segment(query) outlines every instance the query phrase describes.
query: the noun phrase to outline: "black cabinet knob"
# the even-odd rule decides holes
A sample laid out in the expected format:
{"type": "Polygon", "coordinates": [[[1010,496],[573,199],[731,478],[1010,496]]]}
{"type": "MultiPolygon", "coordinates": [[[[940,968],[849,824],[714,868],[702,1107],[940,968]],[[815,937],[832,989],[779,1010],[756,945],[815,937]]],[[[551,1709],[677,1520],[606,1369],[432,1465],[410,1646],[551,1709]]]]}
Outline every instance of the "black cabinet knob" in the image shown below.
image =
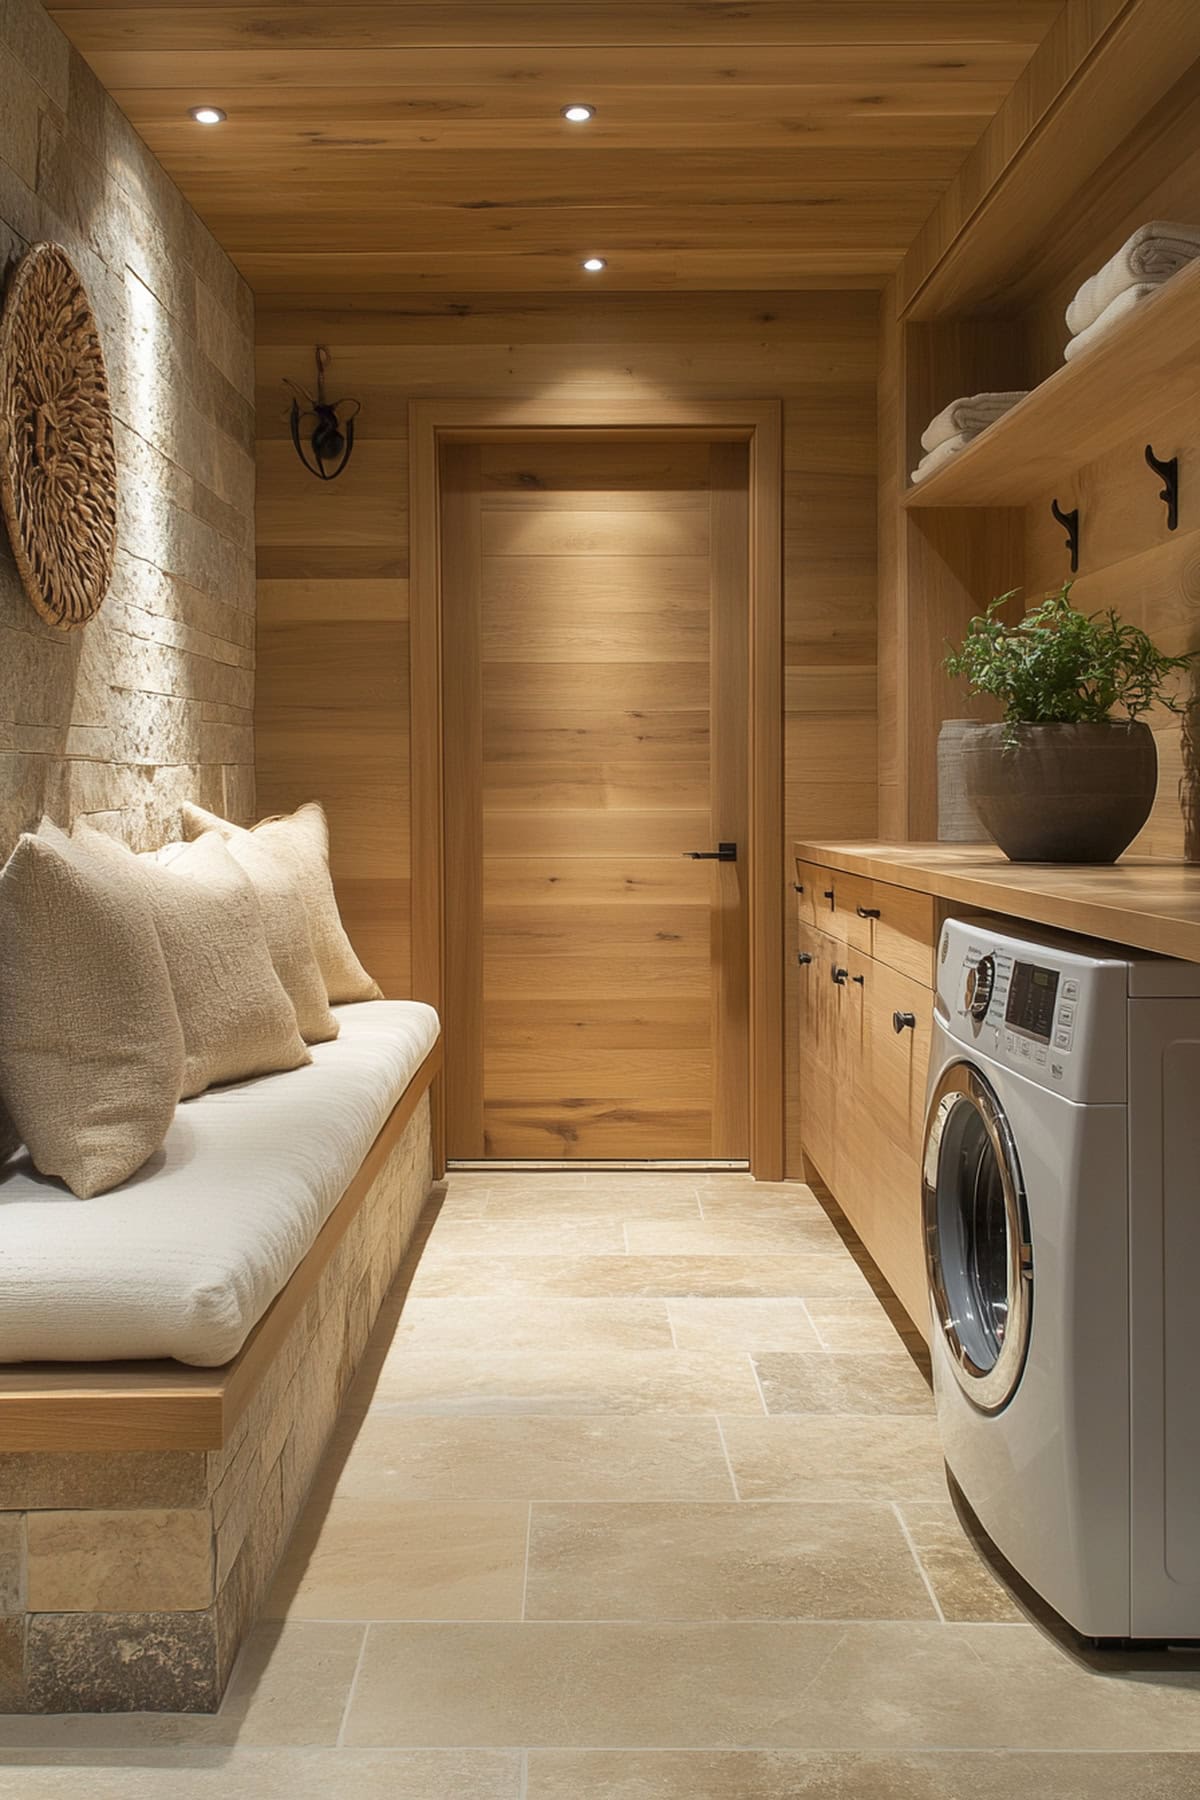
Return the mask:
{"type": "Polygon", "coordinates": [[[856,909],[857,916],[863,919],[878,919],[880,916],[880,908],[870,908],[859,905],[856,909]]]}
{"type": "Polygon", "coordinates": [[[893,1028],[898,1035],[905,1029],[915,1029],[917,1021],[915,1014],[911,1012],[893,1011],[893,1028]]]}
{"type": "Polygon", "coordinates": [[[832,888],[827,890],[823,890],[823,897],[833,902],[835,896],[835,892],[832,888]]]}
{"type": "Polygon", "coordinates": [[[804,884],[798,882],[793,883],[794,891],[798,894],[802,894],[804,891],[804,884]]]}
{"type": "Polygon", "coordinates": [[[843,985],[847,982],[849,973],[847,969],[839,967],[835,965],[831,971],[831,976],[834,983],[839,985],[843,985]]]}
{"type": "Polygon", "coordinates": [[[865,976],[861,974],[858,974],[851,977],[851,980],[856,984],[865,986],[865,976]]]}
{"type": "Polygon", "coordinates": [[[797,963],[802,966],[806,966],[812,963],[813,958],[811,953],[801,951],[797,953],[797,963]]]}

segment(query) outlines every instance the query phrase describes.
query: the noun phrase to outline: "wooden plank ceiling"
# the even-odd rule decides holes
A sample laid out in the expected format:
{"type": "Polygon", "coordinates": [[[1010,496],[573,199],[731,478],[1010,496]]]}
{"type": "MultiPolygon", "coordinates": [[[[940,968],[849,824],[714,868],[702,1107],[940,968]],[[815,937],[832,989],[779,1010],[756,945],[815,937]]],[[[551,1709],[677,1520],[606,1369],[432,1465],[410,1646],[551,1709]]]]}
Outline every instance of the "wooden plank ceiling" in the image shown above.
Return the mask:
{"type": "Polygon", "coordinates": [[[1061,0],[291,0],[291,4],[51,0],[51,10],[259,293],[317,296],[416,290],[571,290],[594,282],[631,290],[879,285],[892,270],[1061,9],[1061,0]],[[226,109],[228,122],[212,129],[193,124],[187,110],[204,102],[226,109]],[[569,126],[559,109],[581,99],[597,108],[590,124],[569,126]],[[593,253],[608,260],[601,277],[586,276],[580,261],[593,253]]]}

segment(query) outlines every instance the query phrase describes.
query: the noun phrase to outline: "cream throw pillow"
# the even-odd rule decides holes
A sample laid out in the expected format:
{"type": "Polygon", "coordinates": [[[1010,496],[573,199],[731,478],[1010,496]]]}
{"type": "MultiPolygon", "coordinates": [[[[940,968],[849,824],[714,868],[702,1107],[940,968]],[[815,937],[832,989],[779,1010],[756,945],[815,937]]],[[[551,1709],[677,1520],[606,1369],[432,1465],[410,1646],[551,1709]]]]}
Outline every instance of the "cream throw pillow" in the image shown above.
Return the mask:
{"type": "MultiPolygon", "coordinates": [[[[296,1013],[274,968],[254,888],[217,834],[209,833],[193,843],[172,847],[169,854],[150,853],[136,860],[146,882],[156,929],[165,955],[185,1045],[184,1099],[200,1093],[210,1086],[301,1066],[313,1060],[298,1030],[296,1013]]],[[[122,846],[110,846],[120,856],[130,855],[122,846]]]]}
{"type": "Polygon", "coordinates": [[[338,1022],[330,1010],[325,984],[316,956],[308,913],[294,868],[258,841],[255,835],[188,804],[183,807],[183,829],[190,840],[197,840],[210,830],[224,842],[230,855],[253,885],[275,970],[293,1006],[301,1036],[309,1044],[330,1041],[338,1036],[338,1022]]]}
{"type": "Polygon", "coordinates": [[[14,1126],[40,1172],[61,1178],[79,1198],[103,1193],[131,1176],[162,1144],[181,1093],[184,1067],[183,1039],[166,964],[137,864],[131,856],[125,868],[108,856],[98,856],[86,838],[71,839],[47,821],[36,836],[23,835],[0,876],[0,1088],[14,1126]]]}
{"type": "Polygon", "coordinates": [[[248,831],[190,804],[183,805],[185,835],[193,839],[205,830],[216,830],[224,836],[236,857],[248,841],[277,858],[282,865],[291,868],[298,879],[310,925],[313,944],[330,1005],[382,998],[382,990],[359,962],[340,919],[329,867],[329,842],[326,818],[321,805],[310,801],[290,816],[266,819],[248,831]]]}

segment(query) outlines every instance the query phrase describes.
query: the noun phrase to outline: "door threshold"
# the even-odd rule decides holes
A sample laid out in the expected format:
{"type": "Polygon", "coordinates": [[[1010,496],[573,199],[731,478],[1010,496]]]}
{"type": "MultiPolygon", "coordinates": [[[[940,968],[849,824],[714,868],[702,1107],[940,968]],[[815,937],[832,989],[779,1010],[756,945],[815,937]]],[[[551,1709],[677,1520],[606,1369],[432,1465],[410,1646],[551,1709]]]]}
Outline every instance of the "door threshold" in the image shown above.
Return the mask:
{"type": "Polygon", "coordinates": [[[507,1172],[564,1171],[587,1172],[691,1171],[748,1172],[750,1163],[744,1160],[692,1159],[663,1159],[566,1161],[562,1159],[517,1159],[513,1160],[451,1159],[447,1161],[447,1170],[465,1172],[507,1172]]]}

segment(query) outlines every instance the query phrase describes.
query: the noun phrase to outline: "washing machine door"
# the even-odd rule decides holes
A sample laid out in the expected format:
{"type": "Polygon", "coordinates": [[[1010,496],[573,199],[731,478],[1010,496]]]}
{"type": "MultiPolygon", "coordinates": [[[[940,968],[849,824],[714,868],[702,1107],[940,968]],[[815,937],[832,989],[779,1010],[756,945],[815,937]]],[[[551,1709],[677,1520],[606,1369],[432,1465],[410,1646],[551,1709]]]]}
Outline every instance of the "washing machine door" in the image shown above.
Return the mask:
{"type": "Polygon", "coordinates": [[[967,1396],[981,1411],[995,1413],[1005,1406],[1015,1392],[1026,1360],[1032,1316],[1033,1266],[1024,1190],[1011,1128],[994,1089],[975,1065],[960,1060],[947,1067],[933,1093],[927,1119],[923,1172],[926,1263],[935,1317],[934,1328],[942,1331],[955,1375],[967,1396]]]}

